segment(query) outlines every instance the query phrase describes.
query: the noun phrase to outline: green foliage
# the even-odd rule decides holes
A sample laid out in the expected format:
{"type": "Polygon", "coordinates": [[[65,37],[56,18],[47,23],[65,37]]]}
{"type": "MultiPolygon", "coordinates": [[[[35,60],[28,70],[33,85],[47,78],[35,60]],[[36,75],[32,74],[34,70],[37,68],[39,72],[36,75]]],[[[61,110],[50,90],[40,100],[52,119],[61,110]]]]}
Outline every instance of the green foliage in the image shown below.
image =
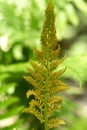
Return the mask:
{"type": "MultiPolygon", "coordinates": [[[[27,114],[22,114],[22,107],[27,104],[28,104],[28,101],[26,101],[25,92],[28,90],[26,89],[33,88],[28,84],[21,78],[24,74],[25,72],[27,76],[27,74],[26,70],[24,71],[25,66],[30,65],[26,63],[23,62],[27,62],[29,59],[34,57],[33,52],[33,47],[35,43],[38,48],[39,48],[38,44],[39,44],[40,31],[44,17],[43,11],[48,1],[46,0],[41,0],[41,2],[38,1],[40,0],[20,0],[22,1],[14,0],[0,0],[0,118],[1,116],[3,122],[5,122],[4,119],[9,119],[6,117],[15,117],[15,115],[19,118],[12,123],[14,124],[7,127],[5,125],[4,128],[0,128],[0,129],[5,130],[15,130],[13,129],[22,130],[32,130],[33,124],[35,125],[35,130],[42,130],[42,126],[33,116],[31,121],[31,116],[30,114],[27,118],[27,114]],[[17,109],[17,114],[16,111],[16,107],[17,109]],[[26,115],[27,119],[25,117],[26,115]],[[21,62],[20,64],[18,63],[21,62]]],[[[58,36],[59,41],[60,40],[64,40],[61,43],[61,47],[64,46],[64,49],[69,46],[73,45],[73,47],[64,53],[68,53],[68,57],[62,64],[61,67],[66,66],[66,70],[64,74],[60,76],[63,79],[69,78],[74,80],[75,83],[77,80],[80,85],[84,85],[87,81],[87,61],[86,63],[87,52],[86,47],[87,49],[87,30],[86,32],[87,24],[86,20],[87,18],[87,4],[86,0],[54,0],[57,18],[56,21],[58,36]],[[69,57],[70,54],[71,57],[69,57]]],[[[65,117],[65,121],[69,119],[72,123],[76,125],[76,128],[72,128],[73,126],[70,127],[69,130],[73,129],[85,129],[85,121],[84,119],[82,124],[82,128],[80,126],[79,122],[82,123],[79,120],[75,119],[74,123],[73,120],[72,116],[75,113],[71,112],[72,107],[74,109],[75,107],[71,101],[69,102],[70,99],[67,100],[69,101],[65,101],[65,107],[61,111],[56,114],[65,117]]],[[[60,128],[62,130],[63,128],[64,127],[60,128]]]]}
{"type": "Polygon", "coordinates": [[[75,81],[77,81],[80,86],[84,86],[85,82],[86,84],[87,78],[87,59],[86,61],[87,57],[87,54],[83,54],[75,56],[74,56],[67,58],[67,59],[64,63],[64,64],[67,68],[67,71],[66,71],[64,76],[67,78],[70,78],[74,80],[75,81]]]}
{"type": "Polygon", "coordinates": [[[78,130],[76,129],[80,130],[84,130],[83,129],[85,130],[87,127],[86,125],[87,119],[81,118],[83,119],[77,119],[79,118],[75,119],[73,123],[75,124],[71,126],[73,127],[68,128],[70,129],[68,130],[78,130]],[[78,125],[75,125],[76,124],[78,125]]]}
{"type": "MultiPolygon", "coordinates": [[[[28,60],[32,55],[32,47],[37,43],[40,36],[40,32],[41,24],[44,18],[43,17],[43,9],[44,9],[47,2],[47,0],[42,0],[41,4],[38,0],[31,0],[33,1],[27,0],[21,0],[21,2],[16,0],[0,0],[0,36],[2,40],[2,43],[0,51],[1,59],[0,57],[0,62],[6,64],[17,62],[23,62],[28,60]]],[[[75,27],[79,25],[79,13],[82,13],[82,15],[87,14],[87,5],[85,1],[83,0],[61,0],[63,1],[58,0],[54,0],[57,14],[57,21],[56,19],[57,26],[57,30],[59,39],[61,39],[65,36],[64,30],[66,30],[67,26],[70,26],[71,24],[71,27],[75,26],[75,27]]]]}
{"type": "Polygon", "coordinates": [[[83,0],[78,0],[80,1],[76,0],[65,0],[59,1],[60,0],[56,1],[55,0],[56,5],[56,9],[58,12],[57,16],[58,20],[57,18],[57,24],[58,26],[57,27],[59,31],[58,32],[60,38],[61,36],[61,32],[63,32],[63,31],[66,27],[68,24],[69,23],[74,26],[77,26],[79,23],[79,19],[77,11],[80,11],[86,14],[87,14],[87,3],[83,0]]]}
{"type": "Polygon", "coordinates": [[[24,119],[20,118],[23,116],[21,113],[23,109],[25,104],[26,104],[24,100],[23,102],[23,99],[22,99],[24,95],[23,94],[24,88],[22,87],[26,85],[25,84],[21,78],[24,73],[22,69],[24,68],[27,63],[23,64],[17,64],[6,66],[0,65],[0,127],[2,130],[6,129],[4,130],[10,130],[17,127],[17,128],[22,129],[23,125],[22,124],[24,123],[24,119]],[[18,87],[20,83],[21,85],[21,89],[20,93],[18,93],[19,89],[18,87]],[[9,119],[10,121],[11,119],[11,123],[9,123],[9,119]],[[4,123],[4,122],[8,122],[8,123],[4,123]],[[15,71],[16,70],[18,71],[15,71]]]}

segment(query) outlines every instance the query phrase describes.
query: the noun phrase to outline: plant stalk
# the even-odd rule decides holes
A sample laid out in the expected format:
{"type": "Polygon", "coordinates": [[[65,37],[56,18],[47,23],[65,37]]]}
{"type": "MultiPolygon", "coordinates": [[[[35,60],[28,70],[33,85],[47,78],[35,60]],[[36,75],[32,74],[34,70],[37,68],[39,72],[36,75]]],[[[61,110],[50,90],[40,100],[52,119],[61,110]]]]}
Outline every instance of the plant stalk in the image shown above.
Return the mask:
{"type": "Polygon", "coordinates": [[[49,78],[49,59],[48,61],[49,55],[49,48],[47,46],[47,57],[46,70],[47,68],[46,77],[46,82],[45,95],[45,108],[44,112],[45,118],[45,130],[48,130],[48,99],[49,93],[48,92],[49,78]]]}

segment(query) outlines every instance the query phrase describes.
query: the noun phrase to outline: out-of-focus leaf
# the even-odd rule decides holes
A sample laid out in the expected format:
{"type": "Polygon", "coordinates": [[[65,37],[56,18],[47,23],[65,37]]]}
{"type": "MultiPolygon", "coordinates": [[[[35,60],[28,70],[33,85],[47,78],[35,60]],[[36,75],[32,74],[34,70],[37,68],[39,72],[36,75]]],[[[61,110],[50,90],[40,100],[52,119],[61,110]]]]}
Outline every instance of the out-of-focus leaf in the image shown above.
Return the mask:
{"type": "Polygon", "coordinates": [[[6,113],[2,115],[0,115],[0,119],[2,119],[10,117],[15,115],[19,113],[23,110],[23,106],[19,106],[17,109],[17,107],[10,110],[10,109],[9,107],[9,112],[6,113]]]}
{"type": "MultiPolygon", "coordinates": [[[[0,82],[2,82],[10,75],[8,73],[4,73],[3,71],[3,75],[1,72],[0,78],[0,82]]],[[[1,88],[1,83],[0,86],[1,88]]]]}
{"type": "Polygon", "coordinates": [[[4,101],[0,102],[0,109],[8,107],[8,106],[18,102],[20,100],[16,97],[10,97],[8,98],[4,101]]]}
{"type": "Polygon", "coordinates": [[[25,62],[25,63],[17,63],[17,64],[15,63],[15,64],[11,64],[11,65],[0,65],[0,73],[2,73],[5,74],[5,71],[7,74],[8,72],[16,72],[17,71],[17,72],[23,71],[23,68],[25,68],[25,66],[29,65],[29,63],[28,62],[25,62]],[[15,70],[16,70],[16,71],[15,70]]]}
{"type": "Polygon", "coordinates": [[[2,94],[8,91],[10,89],[8,88],[13,88],[14,87],[15,88],[16,87],[16,83],[10,83],[8,84],[0,85],[0,94],[2,94]]]}
{"type": "Polygon", "coordinates": [[[66,17],[68,17],[69,21],[75,26],[77,26],[79,22],[79,21],[74,8],[73,8],[72,4],[67,4],[66,7],[66,17]]]}
{"type": "Polygon", "coordinates": [[[24,122],[24,119],[20,118],[22,119],[16,121],[13,125],[7,126],[2,128],[2,130],[27,130],[28,128],[28,123],[27,126],[24,122]],[[25,127],[26,125],[26,129],[25,127]]]}
{"type": "Polygon", "coordinates": [[[87,13],[87,3],[83,0],[73,0],[73,1],[78,9],[85,13],[87,13]]]}
{"type": "Polygon", "coordinates": [[[67,17],[66,13],[62,10],[61,10],[58,15],[58,19],[56,20],[58,32],[57,32],[59,37],[61,37],[61,33],[64,29],[67,23],[67,17]],[[62,22],[61,23],[61,21],[62,21],[62,22]],[[60,32],[60,30],[61,30],[61,31],[60,32]]]}
{"type": "Polygon", "coordinates": [[[65,77],[67,77],[76,80],[74,81],[78,81],[78,82],[81,87],[86,81],[87,83],[87,54],[83,54],[75,56],[74,56],[67,58],[64,62],[64,64],[67,68],[66,72],[64,73],[65,77]]]}

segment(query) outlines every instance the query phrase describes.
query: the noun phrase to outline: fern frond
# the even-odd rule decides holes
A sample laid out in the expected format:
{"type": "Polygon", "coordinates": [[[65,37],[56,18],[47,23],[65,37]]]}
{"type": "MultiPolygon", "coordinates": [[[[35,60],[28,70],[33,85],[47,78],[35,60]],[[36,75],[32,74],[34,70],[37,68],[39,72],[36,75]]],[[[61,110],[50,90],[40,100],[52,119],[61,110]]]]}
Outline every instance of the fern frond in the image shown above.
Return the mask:
{"type": "Polygon", "coordinates": [[[54,50],[51,51],[50,56],[50,61],[54,60],[55,58],[55,61],[58,57],[60,53],[60,46],[58,46],[58,48],[54,50]]]}
{"type": "Polygon", "coordinates": [[[61,106],[62,101],[62,97],[60,96],[53,96],[55,97],[51,97],[48,104],[49,108],[48,109],[48,117],[50,117],[53,113],[55,110],[59,110],[61,106]]]}
{"type": "Polygon", "coordinates": [[[35,96],[38,100],[39,96],[39,93],[35,93],[37,92],[33,90],[28,90],[26,94],[26,95],[28,99],[31,95],[35,96]]]}
{"type": "Polygon", "coordinates": [[[68,89],[67,86],[61,86],[61,89],[58,85],[56,88],[52,88],[50,91],[50,94],[55,94],[59,92],[64,91],[68,89]]]}
{"type": "Polygon", "coordinates": [[[42,90],[42,88],[46,87],[45,86],[41,84],[41,83],[36,81],[36,79],[34,79],[30,76],[23,76],[25,80],[31,84],[33,86],[38,89],[41,89],[39,88],[40,86],[42,90]]]}
{"type": "Polygon", "coordinates": [[[35,87],[38,88],[38,84],[35,79],[34,79],[30,76],[23,76],[25,80],[35,87]]]}
{"type": "Polygon", "coordinates": [[[54,96],[50,98],[49,101],[49,106],[50,106],[55,103],[59,103],[59,105],[62,101],[62,97],[60,96],[54,96]]]}
{"type": "Polygon", "coordinates": [[[34,114],[32,115],[36,116],[37,120],[38,119],[42,124],[44,120],[43,118],[43,115],[41,114],[39,110],[37,110],[34,108],[28,107],[30,108],[26,108],[25,107],[24,112],[34,114]]]}
{"type": "Polygon", "coordinates": [[[45,77],[38,72],[34,72],[36,71],[32,69],[27,67],[27,71],[29,72],[33,79],[36,79],[36,81],[40,82],[44,81],[45,77]]]}
{"type": "Polygon", "coordinates": [[[42,63],[40,64],[45,65],[46,60],[46,56],[45,51],[40,51],[35,48],[35,55],[39,63],[42,63]]]}
{"type": "Polygon", "coordinates": [[[56,105],[52,105],[52,106],[48,108],[48,117],[51,117],[54,112],[55,111],[60,109],[61,107],[61,103],[60,105],[58,104],[54,104],[56,105]]]}
{"type": "Polygon", "coordinates": [[[36,72],[44,76],[45,76],[46,71],[45,67],[40,64],[40,63],[32,61],[33,60],[30,60],[30,64],[31,64],[35,71],[36,72]]]}
{"type": "Polygon", "coordinates": [[[64,121],[58,118],[52,118],[54,119],[50,119],[49,122],[49,129],[53,128],[60,124],[64,125],[66,123],[64,121]]]}
{"type": "Polygon", "coordinates": [[[56,94],[59,92],[67,90],[69,88],[65,85],[61,86],[62,87],[58,86],[54,87],[56,86],[54,84],[53,87],[50,89],[49,90],[51,95],[56,94]]]}
{"type": "Polygon", "coordinates": [[[55,17],[54,9],[54,5],[52,0],[49,0],[48,5],[45,11],[45,14],[46,18],[43,27],[41,35],[40,46],[41,44],[41,50],[37,50],[39,49],[35,48],[35,55],[37,59],[37,62],[30,60],[30,63],[32,67],[32,70],[31,68],[27,68],[27,69],[30,74],[30,76],[24,76],[25,80],[29,82],[34,88],[34,90],[28,90],[27,95],[27,97],[30,97],[32,94],[34,97],[35,98],[31,100],[29,104],[29,108],[26,108],[25,111],[26,112],[32,113],[34,115],[39,119],[41,123],[43,122],[45,126],[45,130],[49,130],[51,128],[55,127],[60,124],[64,124],[64,121],[60,119],[56,118],[51,118],[54,116],[52,115],[55,110],[59,110],[61,106],[62,102],[62,97],[57,95],[61,91],[63,91],[67,89],[67,87],[64,83],[57,79],[64,73],[66,69],[59,70],[59,65],[65,60],[66,56],[60,59],[58,58],[61,51],[61,49],[56,36],[55,17]],[[57,67],[58,69],[57,71],[57,67]]]}
{"type": "Polygon", "coordinates": [[[61,63],[66,59],[66,56],[64,56],[64,57],[60,59],[52,60],[50,63],[50,68],[52,71],[58,68],[61,63]]]}
{"type": "MultiPolygon", "coordinates": [[[[49,81],[49,88],[51,89],[52,88],[56,88],[57,87],[62,88],[59,86],[65,86],[67,90],[67,86],[61,81],[56,79],[53,79],[49,81]]],[[[64,89],[65,89],[65,88],[64,87],[64,89]]]]}
{"type": "Polygon", "coordinates": [[[55,80],[59,78],[66,70],[66,68],[56,71],[54,71],[50,73],[49,72],[50,80],[54,79],[55,80]]]}
{"type": "Polygon", "coordinates": [[[42,100],[44,96],[45,95],[43,95],[38,91],[32,90],[28,90],[26,94],[27,98],[28,98],[32,95],[41,102],[42,102],[42,100]]]}
{"type": "Polygon", "coordinates": [[[30,106],[31,108],[38,107],[41,112],[42,112],[43,108],[43,103],[42,103],[40,99],[40,101],[32,99],[30,102],[30,106]]]}

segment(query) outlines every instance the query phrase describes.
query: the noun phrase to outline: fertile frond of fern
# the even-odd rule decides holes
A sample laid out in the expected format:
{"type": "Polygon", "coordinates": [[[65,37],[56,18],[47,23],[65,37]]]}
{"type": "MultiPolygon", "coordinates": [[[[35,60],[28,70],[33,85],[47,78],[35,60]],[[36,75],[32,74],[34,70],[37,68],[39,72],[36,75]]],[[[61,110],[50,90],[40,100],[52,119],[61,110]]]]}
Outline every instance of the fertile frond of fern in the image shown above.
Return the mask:
{"type": "Polygon", "coordinates": [[[37,120],[38,118],[40,122],[43,123],[43,115],[37,110],[33,107],[28,107],[30,108],[25,108],[24,112],[33,114],[36,118],[37,116],[37,120]]]}
{"type": "Polygon", "coordinates": [[[49,122],[49,129],[50,129],[57,126],[57,125],[61,124],[65,124],[66,123],[62,120],[58,118],[52,118],[54,119],[50,119],[49,122]]]}
{"type": "Polygon", "coordinates": [[[58,118],[53,118],[53,116],[52,116],[55,111],[55,110],[59,110],[61,107],[62,101],[62,97],[58,95],[60,91],[63,91],[67,89],[67,85],[66,85],[61,81],[59,79],[60,76],[64,73],[66,69],[62,69],[62,70],[57,69],[61,63],[65,60],[65,55],[63,58],[59,59],[59,55],[61,51],[61,49],[56,36],[55,17],[54,9],[54,5],[52,0],[49,0],[48,5],[45,11],[45,16],[46,16],[42,31],[41,36],[41,41],[40,46],[41,44],[41,50],[37,50],[39,49],[35,48],[35,55],[37,59],[37,62],[30,60],[30,65],[31,63],[32,68],[27,68],[27,69],[30,74],[29,76],[24,76],[25,80],[27,81],[34,87],[33,90],[28,90],[27,94],[27,98],[28,98],[32,95],[34,96],[34,100],[33,98],[29,103],[29,107],[24,110],[25,112],[34,114],[40,121],[42,124],[43,122],[45,126],[45,130],[49,130],[51,128],[55,127],[60,124],[65,124],[64,121],[58,118]]]}

